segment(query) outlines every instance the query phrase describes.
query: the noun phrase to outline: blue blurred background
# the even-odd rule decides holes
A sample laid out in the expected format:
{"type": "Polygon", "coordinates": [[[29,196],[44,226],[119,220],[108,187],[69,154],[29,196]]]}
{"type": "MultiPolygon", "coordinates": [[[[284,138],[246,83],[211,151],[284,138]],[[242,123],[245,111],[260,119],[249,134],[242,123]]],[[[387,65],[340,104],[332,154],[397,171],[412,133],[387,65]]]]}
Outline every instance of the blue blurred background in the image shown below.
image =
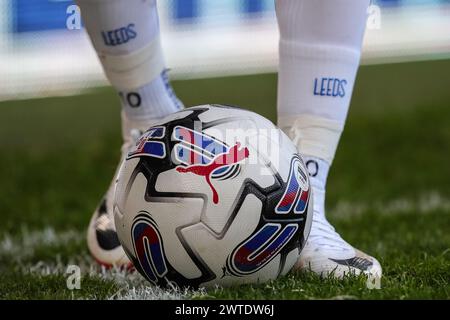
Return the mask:
{"type": "MultiPolygon", "coordinates": [[[[213,1],[199,0],[171,0],[169,5],[170,9],[170,13],[169,17],[172,23],[188,22],[197,23],[212,17],[208,14],[212,10],[219,8],[223,16],[225,12],[229,17],[234,16],[240,17],[244,16],[262,16],[268,12],[274,12],[274,0],[217,0],[213,1]]],[[[12,20],[9,30],[15,33],[61,29],[66,28],[66,10],[69,5],[74,3],[70,0],[12,0],[10,5],[11,11],[9,14],[12,20]]],[[[372,3],[385,8],[425,5],[436,5],[449,4],[450,0],[377,0],[372,3]]]]}
{"type": "MultiPolygon", "coordinates": [[[[65,95],[78,93],[91,88],[107,84],[96,56],[80,23],[76,24],[79,14],[72,0],[0,0],[0,75],[5,81],[0,81],[0,100],[19,99],[40,96],[65,95]]],[[[273,0],[170,0],[158,2],[165,56],[173,78],[184,79],[275,72],[277,68],[277,41],[278,37],[273,0]],[[196,39],[194,46],[191,39],[196,39]],[[217,37],[219,29],[221,37],[217,37]]],[[[450,58],[450,0],[377,0],[372,2],[364,45],[362,64],[372,64],[450,58]]]]}

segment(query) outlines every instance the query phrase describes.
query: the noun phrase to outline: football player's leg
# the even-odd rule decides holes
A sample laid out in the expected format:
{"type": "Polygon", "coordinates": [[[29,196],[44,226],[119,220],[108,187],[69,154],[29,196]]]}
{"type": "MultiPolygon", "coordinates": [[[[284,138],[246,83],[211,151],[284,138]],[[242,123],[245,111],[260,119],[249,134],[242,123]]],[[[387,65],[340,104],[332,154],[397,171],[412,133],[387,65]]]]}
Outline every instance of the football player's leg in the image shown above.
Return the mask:
{"type": "Polygon", "coordinates": [[[331,164],[345,123],[360,58],[362,42],[366,24],[367,10],[370,0],[276,0],[276,11],[280,33],[279,49],[278,106],[278,124],[294,141],[303,155],[310,174],[313,191],[314,216],[310,236],[296,267],[310,269],[320,274],[332,273],[339,277],[348,272],[374,274],[381,276],[381,267],[377,260],[355,249],[341,238],[325,218],[325,190],[328,171],[331,164]]]}
{"type": "MultiPolygon", "coordinates": [[[[77,0],[88,33],[108,79],[112,85],[117,90],[122,106],[122,128],[124,143],[121,155],[125,155],[130,146],[143,130],[148,129],[155,120],[180,109],[182,105],[174,94],[167,77],[160,41],[160,35],[157,9],[155,0],[77,0]]],[[[88,246],[94,257],[104,265],[121,265],[129,262],[119,242],[115,231],[112,207],[114,179],[99,206],[94,213],[88,231],[88,246]]]]}

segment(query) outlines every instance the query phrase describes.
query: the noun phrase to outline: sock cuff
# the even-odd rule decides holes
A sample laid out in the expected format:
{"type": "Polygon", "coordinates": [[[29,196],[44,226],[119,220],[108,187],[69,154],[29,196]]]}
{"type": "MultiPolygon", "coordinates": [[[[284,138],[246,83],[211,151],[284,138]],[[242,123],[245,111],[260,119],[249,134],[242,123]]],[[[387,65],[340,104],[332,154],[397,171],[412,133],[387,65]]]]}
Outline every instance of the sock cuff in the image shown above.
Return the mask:
{"type": "Polygon", "coordinates": [[[105,73],[108,79],[113,86],[122,90],[132,89],[140,87],[150,82],[161,74],[165,68],[165,64],[161,46],[160,37],[158,36],[151,42],[142,48],[129,54],[121,55],[115,55],[99,54],[105,73]]]}
{"type": "Polygon", "coordinates": [[[320,44],[314,44],[314,45],[303,42],[288,40],[280,38],[279,45],[279,52],[283,57],[290,58],[297,58],[310,59],[316,61],[328,61],[339,62],[351,65],[358,65],[360,60],[361,52],[360,48],[356,48],[341,46],[326,44],[328,45],[320,44]]]}
{"type": "Polygon", "coordinates": [[[330,164],[332,163],[344,125],[337,121],[310,115],[302,114],[304,115],[292,116],[279,116],[278,121],[279,127],[291,138],[301,154],[308,156],[311,156],[323,159],[330,164]]]}

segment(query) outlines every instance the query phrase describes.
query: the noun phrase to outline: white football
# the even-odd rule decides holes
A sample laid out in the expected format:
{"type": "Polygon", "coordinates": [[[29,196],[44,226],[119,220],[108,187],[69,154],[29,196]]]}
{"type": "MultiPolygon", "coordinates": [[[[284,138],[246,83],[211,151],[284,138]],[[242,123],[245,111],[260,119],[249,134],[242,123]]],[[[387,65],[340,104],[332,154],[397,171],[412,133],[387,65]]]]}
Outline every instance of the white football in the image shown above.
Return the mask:
{"type": "Polygon", "coordinates": [[[255,113],[237,108],[219,105],[204,105],[185,109],[166,117],[143,134],[122,164],[119,172],[115,191],[114,204],[115,223],[119,239],[126,253],[138,271],[149,281],[160,286],[174,285],[195,288],[202,286],[221,285],[225,286],[246,283],[259,283],[276,278],[287,273],[296,262],[309,234],[312,216],[312,199],[307,170],[295,146],[287,136],[267,119],[255,113]]]}

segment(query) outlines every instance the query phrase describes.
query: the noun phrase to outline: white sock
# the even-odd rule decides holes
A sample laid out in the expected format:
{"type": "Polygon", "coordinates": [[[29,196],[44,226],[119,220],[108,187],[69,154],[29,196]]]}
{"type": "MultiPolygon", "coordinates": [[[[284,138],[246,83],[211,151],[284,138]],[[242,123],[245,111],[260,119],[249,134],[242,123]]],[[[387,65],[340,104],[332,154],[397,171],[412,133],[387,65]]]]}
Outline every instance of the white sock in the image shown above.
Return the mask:
{"type": "Polygon", "coordinates": [[[160,34],[157,7],[155,0],[76,0],[81,9],[86,28],[104,69],[106,76],[119,93],[123,109],[123,115],[131,123],[150,123],[154,120],[163,117],[180,109],[182,105],[175,95],[168,80],[160,42],[160,34]]]}
{"type": "Polygon", "coordinates": [[[176,96],[170,84],[166,70],[164,70],[159,77],[156,78],[141,87],[134,90],[123,90],[119,91],[122,107],[128,119],[137,121],[159,119],[169,114],[177,111],[183,108],[183,104],[181,102],[176,96]]]}
{"type": "Polygon", "coordinates": [[[322,159],[312,156],[303,156],[309,175],[310,179],[310,183],[313,190],[314,201],[313,202],[314,207],[314,211],[324,215],[325,209],[325,203],[326,183],[329,170],[330,166],[328,162],[322,159]]]}
{"type": "Polygon", "coordinates": [[[291,128],[296,126],[299,149],[302,153],[324,159],[331,164],[346,118],[356,74],[359,64],[362,41],[366,23],[369,0],[276,0],[276,10],[280,33],[279,54],[278,101],[278,124],[292,136],[291,128]]]}
{"type": "Polygon", "coordinates": [[[325,187],[329,167],[332,162],[346,119],[360,58],[362,42],[366,24],[367,10],[370,0],[276,0],[276,10],[280,33],[279,52],[278,97],[277,103],[278,113],[278,124],[292,139],[309,164],[314,197],[315,211],[324,212],[325,187]],[[315,177],[311,170],[315,162],[318,166],[318,173],[315,177]]]}

